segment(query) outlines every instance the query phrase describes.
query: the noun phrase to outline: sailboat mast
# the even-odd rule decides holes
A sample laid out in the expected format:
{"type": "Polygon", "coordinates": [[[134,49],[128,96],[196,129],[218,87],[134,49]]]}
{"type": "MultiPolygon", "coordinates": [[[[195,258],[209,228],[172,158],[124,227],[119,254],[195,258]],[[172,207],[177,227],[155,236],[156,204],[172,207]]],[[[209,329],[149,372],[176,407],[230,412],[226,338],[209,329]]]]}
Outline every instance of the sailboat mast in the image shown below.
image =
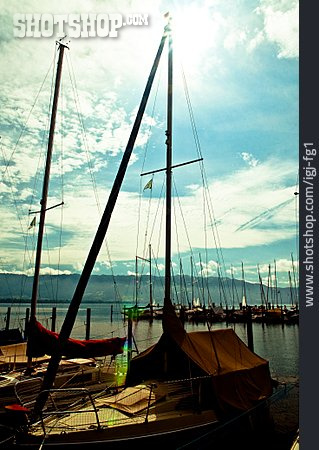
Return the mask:
{"type": "Polygon", "coordinates": [[[120,165],[101,220],[88,255],[82,272],[75,290],[59,335],[59,352],[55,354],[51,357],[47,371],[45,375],[42,387],[42,391],[47,391],[38,397],[35,409],[41,411],[48,397],[48,390],[52,387],[55,377],[62,355],[62,350],[70,335],[87,285],[98,255],[103,243],[110,221],[122,184],[136,140],[153,83],[167,36],[167,28],[166,26],[155,58],[151,69],[134,124],[120,165]]]}
{"type": "Polygon", "coordinates": [[[241,263],[242,267],[242,298],[245,299],[245,304],[247,307],[247,299],[246,288],[245,277],[244,270],[244,266],[243,262],[241,263]]]}
{"type": "Polygon", "coordinates": [[[153,295],[152,276],[152,253],[151,244],[149,244],[149,273],[150,273],[149,278],[149,282],[150,284],[149,289],[149,293],[150,311],[150,322],[154,321],[153,320],[153,295]]]}
{"type": "Polygon", "coordinates": [[[276,306],[278,309],[279,304],[278,299],[278,292],[277,277],[276,260],[274,260],[274,274],[275,278],[274,280],[275,290],[275,294],[276,306]]]}
{"type": "Polygon", "coordinates": [[[171,205],[172,183],[172,119],[173,97],[173,53],[172,36],[169,22],[167,27],[168,39],[168,80],[167,103],[167,114],[166,147],[166,236],[165,259],[165,280],[164,303],[164,307],[171,303],[171,205]]]}
{"type": "Polygon", "coordinates": [[[295,305],[298,310],[298,293],[296,279],[295,267],[294,260],[292,252],[291,255],[292,267],[293,273],[294,287],[294,291],[295,305]]]}
{"type": "MultiPolygon", "coordinates": [[[[45,219],[47,207],[47,202],[52,154],[54,138],[56,119],[58,102],[61,80],[64,51],[67,46],[61,42],[59,42],[59,56],[58,60],[52,108],[49,134],[45,169],[42,192],[42,197],[40,202],[41,206],[39,224],[37,243],[35,265],[32,290],[30,320],[31,330],[36,318],[36,310],[38,295],[40,270],[45,219]]],[[[29,370],[32,365],[32,357],[28,355],[28,362],[27,366],[29,370]]]]}
{"type": "Polygon", "coordinates": [[[193,266],[193,259],[191,255],[190,259],[191,271],[191,303],[190,307],[191,309],[194,305],[194,283],[193,266]]]}

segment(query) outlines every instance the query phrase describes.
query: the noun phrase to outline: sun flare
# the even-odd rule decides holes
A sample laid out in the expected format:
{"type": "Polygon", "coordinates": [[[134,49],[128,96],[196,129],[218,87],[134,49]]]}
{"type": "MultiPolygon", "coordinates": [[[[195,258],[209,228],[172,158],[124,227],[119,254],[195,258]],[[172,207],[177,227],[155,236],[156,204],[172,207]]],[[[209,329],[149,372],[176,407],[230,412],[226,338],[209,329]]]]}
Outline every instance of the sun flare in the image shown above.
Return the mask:
{"type": "Polygon", "coordinates": [[[207,8],[199,7],[195,5],[190,5],[186,8],[178,10],[172,14],[172,27],[174,42],[174,49],[177,59],[181,61],[183,65],[189,69],[200,68],[203,61],[209,51],[216,44],[217,27],[214,28],[212,19],[207,8]]]}

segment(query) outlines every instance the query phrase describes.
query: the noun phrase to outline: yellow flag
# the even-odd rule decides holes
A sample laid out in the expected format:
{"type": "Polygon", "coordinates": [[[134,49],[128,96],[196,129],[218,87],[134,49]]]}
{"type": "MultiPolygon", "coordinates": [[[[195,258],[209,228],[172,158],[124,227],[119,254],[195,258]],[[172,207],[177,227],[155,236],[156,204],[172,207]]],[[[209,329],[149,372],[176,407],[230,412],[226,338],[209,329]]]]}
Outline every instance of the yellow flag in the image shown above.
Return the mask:
{"type": "Polygon", "coordinates": [[[143,191],[147,189],[152,189],[152,185],[153,181],[152,178],[145,186],[143,190],[143,191]]]}
{"type": "Polygon", "coordinates": [[[28,228],[29,231],[31,228],[36,226],[36,217],[34,217],[31,222],[28,228]]]}

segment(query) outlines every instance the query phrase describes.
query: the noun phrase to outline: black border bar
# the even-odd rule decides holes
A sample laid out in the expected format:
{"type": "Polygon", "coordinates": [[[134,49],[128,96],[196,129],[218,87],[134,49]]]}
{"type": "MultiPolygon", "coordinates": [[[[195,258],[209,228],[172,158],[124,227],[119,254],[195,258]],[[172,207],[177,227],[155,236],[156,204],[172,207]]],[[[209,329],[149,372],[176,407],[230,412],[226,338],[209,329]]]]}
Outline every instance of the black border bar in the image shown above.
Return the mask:
{"type": "Polygon", "coordinates": [[[319,150],[319,51],[319,3],[315,0],[301,0],[300,5],[300,139],[299,156],[300,160],[299,203],[299,232],[300,299],[300,449],[305,450],[312,450],[318,447],[319,411],[319,280],[318,273],[319,265],[318,238],[319,216],[318,172],[319,150]]]}

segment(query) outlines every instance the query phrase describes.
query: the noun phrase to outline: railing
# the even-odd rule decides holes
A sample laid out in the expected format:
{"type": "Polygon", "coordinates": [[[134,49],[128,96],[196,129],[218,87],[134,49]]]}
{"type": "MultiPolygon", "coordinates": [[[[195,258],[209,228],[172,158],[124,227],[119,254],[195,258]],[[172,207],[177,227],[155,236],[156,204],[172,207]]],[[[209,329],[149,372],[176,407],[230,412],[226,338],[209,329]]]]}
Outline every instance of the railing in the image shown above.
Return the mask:
{"type": "Polygon", "coordinates": [[[63,409],[63,410],[58,409],[56,402],[53,402],[55,409],[51,409],[45,410],[40,413],[41,423],[44,432],[46,435],[45,421],[54,416],[63,416],[73,414],[78,414],[84,412],[89,413],[93,412],[95,416],[96,423],[97,429],[101,429],[98,413],[93,397],[91,393],[88,389],[82,388],[70,388],[66,389],[60,388],[58,389],[51,389],[47,391],[42,391],[38,396],[49,394],[49,397],[54,398],[54,394],[58,394],[75,395],[77,394],[81,396],[81,399],[76,400],[67,410],[63,409]],[[79,409],[74,409],[80,404],[84,402],[83,395],[87,396],[89,402],[92,406],[92,410],[88,409],[83,410],[79,409]]]}
{"type": "Polygon", "coordinates": [[[54,408],[44,410],[41,414],[40,420],[32,426],[33,431],[41,426],[45,434],[63,431],[64,427],[69,430],[94,428],[98,429],[133,423],[140,423],[152,421],[164,412],[175,413],[180,416],[181,412],[192,413],[201,409],[201,383],[211,379],[209,376],[186,379],[155,383],[127,388],[116,394],[111,394],[111,388],[99,394],[92,395],[90,391],[84,388],[64,389],[51,389],[42,394],[53,398],[53,405],[59,405],[59,398],[71,395],[78,395],[77,400],[64,409],[54,408]]]}

